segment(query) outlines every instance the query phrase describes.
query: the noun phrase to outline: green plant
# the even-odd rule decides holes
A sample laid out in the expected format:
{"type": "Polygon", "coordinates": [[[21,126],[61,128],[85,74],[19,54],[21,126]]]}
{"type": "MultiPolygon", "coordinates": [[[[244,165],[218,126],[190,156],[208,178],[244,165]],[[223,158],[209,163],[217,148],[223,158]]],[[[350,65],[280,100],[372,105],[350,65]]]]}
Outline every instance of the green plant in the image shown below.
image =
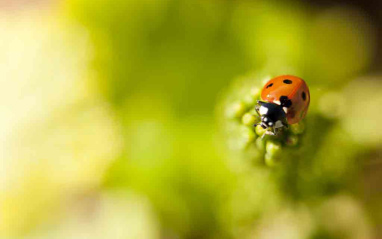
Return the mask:
{"type": "MultiPolygon", "coordinates": [[[[356,191],[360,188],[359,181],[361,176],[362,164],[359,159],[365,151],[365,145],[357,141],[341,126],[345,116],[340,114],[335,114],[334,107],[341,108],[341,101],[333,101],[326,107],[319,106],[326,102],[327,94],[312,87],[311,90],[312,102],[306,118],[300,123],[293,125],[283,131],[277,136],[266,135],[263,139],[264,129],[253,125],[259,121],[259,117],[254,109],[255,103],[259,98],[259,90],[269,77],[263,77],[259,74],[253,74],[236,80],[222,98],[218,113],[219,124],[227,143],[227,160],[234,166],[242,179],[254,183],[241,189],[237,193],[242,195],[240,202],[258,208],[250,213],[238,216],[236,223],[248,220],[260,220],[271,212],[290,206],[294,207],[303,205],[308,208],[309,212],[314,221],[313,226],[321,223],[315,211],[318,206],[324,203],[329,199],[345,192],[357,196],[356,191]],[[255,183],[250,178],[256,178],[255,183]]],[[[334,94],[340,97],[340,92],[334,94]]],[[[317,235],[315,231],[312,235],[317,235]]]]}

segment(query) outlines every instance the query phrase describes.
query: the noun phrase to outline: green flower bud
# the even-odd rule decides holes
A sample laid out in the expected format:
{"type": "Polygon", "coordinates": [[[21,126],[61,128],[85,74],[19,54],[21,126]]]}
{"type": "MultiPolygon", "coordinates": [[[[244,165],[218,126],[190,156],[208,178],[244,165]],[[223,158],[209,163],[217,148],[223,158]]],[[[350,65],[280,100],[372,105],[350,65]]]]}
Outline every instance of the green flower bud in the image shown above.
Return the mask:
{"type": "Polygon", "coordinates": [[[247,107],[253,107],[255,105],[256,101],[256,100],[249,95],[246,95],[243,100],[247,107]]]}
{"type": "Polygon", "coordinates": [[[260,119],[249,113],[245,113],[242,118],[242,123],[247,126],[252,126],[260,121],[260,119]]]}
{"type": "Polygon", "coordinates": [[[290,129],[293,134],[302,134],[304,132],[305,128],[305,124],[303,122],[299,122],[299,123],[291,125],[290,124],[290,129]]]}
{"type": "Polygon", "coordinates": [[[274,167],[278,165],[280,161],[280,157],[275,157],[275,156],[270,154],[267,152],[264,157],[265,164],[270,167],[274,167]]]}
{"type": "Polygon", "coordinates": [[[262,151],[266,151],[265,150],[266,141],[260,137],[258,138],[257,138],[255,143],[256,143],[257,148],[262,151]]]}
{"type": "Polygon", "coordinates": [[[289,135],[286,140],[286,144],[289,146],[296,146],[299,140],[298,136],[294,135],[289,135]]]}
{"type": "Polygon", "coordinates": [[[266,153],[270,155],[270,156],[277,157],[282,154],[281,153],[282,148],[280,144],[275,142],[269,141],[267,141],[266,146],[266,153]]]}
{"type": "Polygon", "coordinates": [[[259,150],[256,144],[256,143],[258,139],[256,139],[255,143],[249,144],[245,151],[249,161],[250,159],[253,162],[259,163],[263,163],[263,158],[264,156],[263,151],[259,150]]]}
{"type": "Polygon", "coordinates": [[[249,93],[245,95],[243,100],[245,104],[246,104],[248,108],[254,107],[254,106],[259,98],[260,94],[260,89],[255,87],[251,89],[249,93]]]}
{"type": "Polygon", "coordinates": [[[258,114],[254,106],[253,108],[252,108],[247,112],[250,113],[252,115],[256,116],[259,120],[260,122],[260,119],[258,114]]]}
{"type": "Polygon", "coordinates": [[[256,134],[259,136],[263,136],[264,133],[265,135],[266,129],[263,129],[260,125],[257,125],[255,129],[256,134]]]}
{"type": "Polygon", "coordinates": [[[236,118],[240,117],[245,113],[246,107],[244,103],[240,102],[236,102],[229,106],[226,111],[226,115],[227,117],[233,119],[231,118],[236,118]]]}
{"type": "Polygon", "coordinates": [[[242,138],[246,144],[247,144],[254,141],[256,138],[256,134],[250,129],[246,127],[245,127],[242,132],[242,138]]]}

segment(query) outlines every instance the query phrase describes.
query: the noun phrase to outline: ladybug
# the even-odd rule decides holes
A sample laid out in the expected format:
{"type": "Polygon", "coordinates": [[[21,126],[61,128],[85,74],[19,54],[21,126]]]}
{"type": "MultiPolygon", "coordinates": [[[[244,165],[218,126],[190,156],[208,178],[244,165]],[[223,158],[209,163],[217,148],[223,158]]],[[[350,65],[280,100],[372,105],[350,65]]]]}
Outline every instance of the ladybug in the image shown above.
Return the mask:
{"type": "Polygon", "coordinates": [[[255,108],[262,121],[254,126],[260,125],[263,129],[267,129],[266,134],[271,135],[276,135],[283,127],[288,128],[288,125],[297,123],[303,119],[307,113],[310,101],[310,96],[309,89],[304,80],[298,77],[290,75],[282,75],[269,80],[264,86],[261,92],[261,101],[257,101],[255,108]]]}

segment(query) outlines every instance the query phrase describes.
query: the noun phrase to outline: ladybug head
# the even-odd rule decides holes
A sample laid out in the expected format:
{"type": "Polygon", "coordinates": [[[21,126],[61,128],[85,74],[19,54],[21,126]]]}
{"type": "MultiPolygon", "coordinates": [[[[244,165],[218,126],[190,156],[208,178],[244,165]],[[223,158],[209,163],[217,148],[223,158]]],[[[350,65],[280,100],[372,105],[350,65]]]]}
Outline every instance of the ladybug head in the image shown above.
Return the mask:
{"type": "Polygon", "coordinates": [[[261,101],[257,101],[256,110],[261,118],[261,122],[260,123],[255,125],[259,125],[263,128],[269,130],[267,131],[272,131],[268,134],[276,135],[278,129],[282,128],[283,127],[288,127],[288,124],[286,119],[286,115],[284,111],[282,106],[274,103],[267,102],[261,101]]]}

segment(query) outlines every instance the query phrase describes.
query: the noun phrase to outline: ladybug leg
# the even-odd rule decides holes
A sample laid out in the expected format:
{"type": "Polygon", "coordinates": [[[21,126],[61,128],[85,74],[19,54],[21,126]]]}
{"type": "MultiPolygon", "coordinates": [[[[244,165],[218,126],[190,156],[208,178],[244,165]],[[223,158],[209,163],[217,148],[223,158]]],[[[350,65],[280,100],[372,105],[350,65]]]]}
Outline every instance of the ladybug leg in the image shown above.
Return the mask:
{"type": "Polygon", "coordinates": [[[272,134],[273,132],[272,136],[273,134],[274,136],[278,134],[278,128],[273,128],[272,134]]]}
{"type": "Polygon", "coordinates": [[[268,130],[266,131],[265,132],[261,137],[262,140],[265,136],[266,135],[274,135],[273,132],[272,132],[268,130]]]}
{"type": "Polygon", "coordinates": [[[284,119],[282,123],[285,128],[289,128],[289,125],[286,119],[284,119]]]}
{"type": "Polygon", "coordinates": [[[277,132],[275,128],[271,128],[273,129],[266,131],[266,133],[265,134],[274,136],[278,133],[277,132]]]}

